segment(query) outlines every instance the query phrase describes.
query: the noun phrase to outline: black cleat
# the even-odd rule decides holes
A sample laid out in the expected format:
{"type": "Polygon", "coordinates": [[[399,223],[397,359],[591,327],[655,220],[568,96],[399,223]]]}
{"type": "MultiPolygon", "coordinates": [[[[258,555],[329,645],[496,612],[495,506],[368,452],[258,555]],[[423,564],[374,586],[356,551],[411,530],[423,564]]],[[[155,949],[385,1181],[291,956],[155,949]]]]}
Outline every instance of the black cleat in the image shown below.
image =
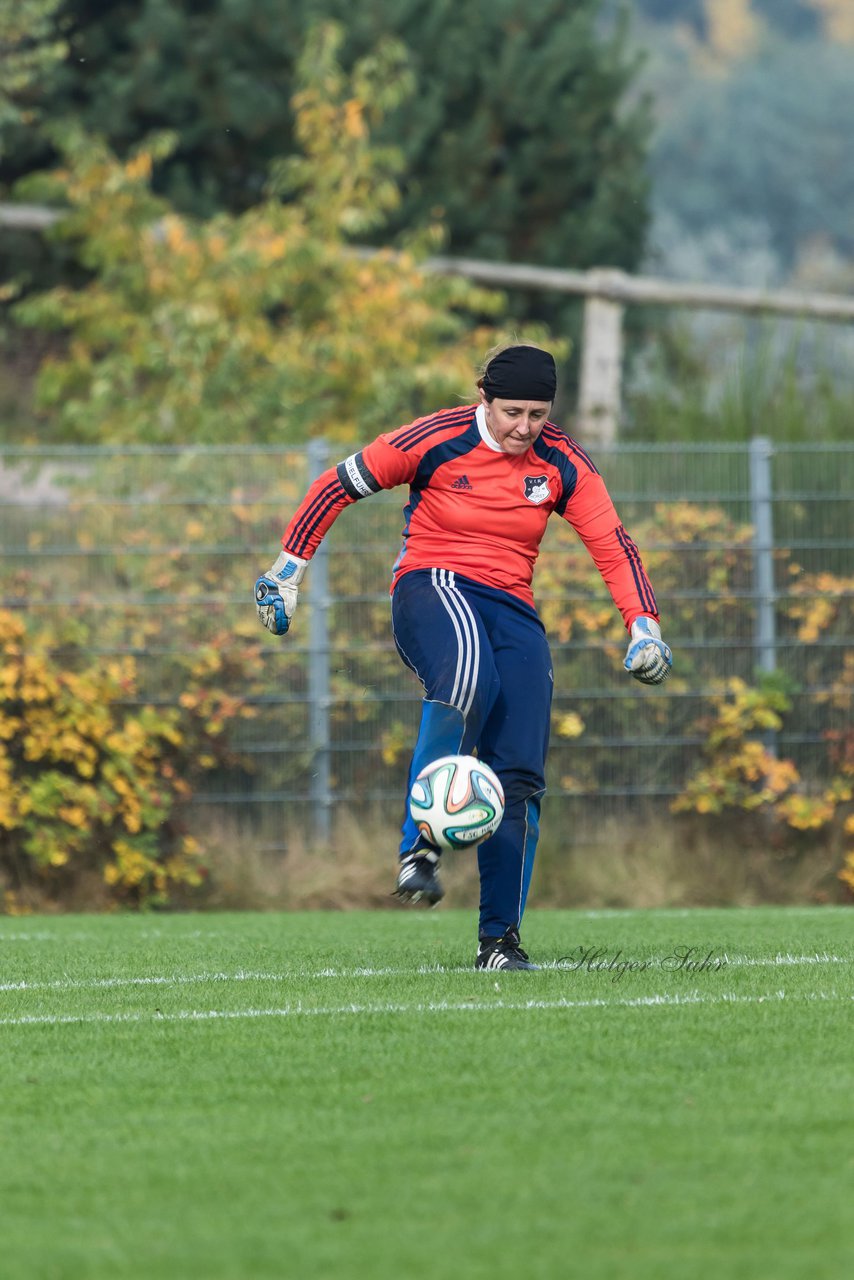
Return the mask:
{"type": "Polygon", "coordinates": [[[394,895],[406,902],[418,903],[422,899],[431,906],[436,905],[444,895],[444,891],[437,874],[440,853],[431,849],[422,849],[408,855],[402,859],[394,895]]]}
{"type": "Polygon", "coordinates": [[[518,931],[511,927],[500,937],[485,937],[480,939],[475,965],[475,969],[494,970],[539,970],[540,966],[531,963],[527,954],[522,948],[518,931]]]}

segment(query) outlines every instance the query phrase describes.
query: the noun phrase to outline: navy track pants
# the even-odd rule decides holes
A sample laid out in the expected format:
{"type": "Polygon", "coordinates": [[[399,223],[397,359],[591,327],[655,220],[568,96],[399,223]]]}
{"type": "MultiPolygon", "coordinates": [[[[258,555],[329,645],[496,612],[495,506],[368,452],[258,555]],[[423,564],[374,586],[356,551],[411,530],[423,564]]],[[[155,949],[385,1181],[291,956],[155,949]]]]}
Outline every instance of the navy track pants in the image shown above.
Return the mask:
{"type": "MultiPolygon", "coordinates": [[[[398,581],[392,596],[393,633],[399,655],[421,681],[424,692],[420,727],[409,771],[407,791],[418,772],[434,759],[447,754],[476,754],[495,770],[505,790],[505,816],[496,833],[477,847],[481,890],[479,937],[501,936],[508,927],[519,927],[524,912],[538,840],[540,803],[544,791],[553,681],[550,651],[542,623],[534,609],[516,597],[445,570],[413,570],[398,581]]],[[[406,807],[400,848],[401,856],[425,844],[406,807]]]]}

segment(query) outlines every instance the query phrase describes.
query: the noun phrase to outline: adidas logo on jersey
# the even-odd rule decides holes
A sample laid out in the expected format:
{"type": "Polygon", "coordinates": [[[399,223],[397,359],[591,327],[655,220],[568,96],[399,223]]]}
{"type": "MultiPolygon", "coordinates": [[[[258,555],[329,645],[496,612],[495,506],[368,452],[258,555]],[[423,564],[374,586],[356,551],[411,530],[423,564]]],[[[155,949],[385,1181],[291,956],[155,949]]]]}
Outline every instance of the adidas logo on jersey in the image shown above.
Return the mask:
{"type": "Polygon", "coordinates": [[[461,491],[473,491],[473,486],[466,475],[463,475],[453,482],[450,487],[454,490],[461,491]]]}

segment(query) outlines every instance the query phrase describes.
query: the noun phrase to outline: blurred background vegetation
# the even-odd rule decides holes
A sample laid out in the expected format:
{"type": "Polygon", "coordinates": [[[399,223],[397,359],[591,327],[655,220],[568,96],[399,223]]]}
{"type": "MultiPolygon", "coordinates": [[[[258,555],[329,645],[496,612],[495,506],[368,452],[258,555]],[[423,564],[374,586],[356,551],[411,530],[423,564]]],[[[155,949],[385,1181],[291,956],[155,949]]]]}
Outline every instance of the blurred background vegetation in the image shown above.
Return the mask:
{"type": "MultiPolygon", "coordinates": [[[[360,443],[437,405],[471,397],[475,366],[492,343],[509,336],[550,342],[563,364],[558,418],[572,431],[582,302],[539,290],[480,288],[428,265],[437,254],[574,269],[612,267],[672,280],[846,293],[854,291],[854,4],[850,0],[0,0],[0,203],[47,205],[62,215],[47,229],[0,228],[0,510],[6,683],[0,688],[0,855],[11,909],[33,869],[64,892],[81,863],[114,902],[163,901],[180,887],[196,890],[201,864],[182,805],[201,773],[235,777],[247,718],[264,702],[264,650],[240,586],[260,540],[273,549],[305,461],[302,445],[319,436],[337,445],[360,443]],[[212,497],[203,480],[167,514],[168,483],[198,463],[185,446],[291,448],[301,461],[260,476],[236,453],[234,482],[212,497]],[[143,492],[120,476],[138,446],[156,446],[170,460],[143,492]],[[64,565],[62,628],[52,631],[54,597],[43,596],[45,563],[64,565]],[[186,635],[161,633],[173,604],[187,610],[186,635]],[[202,647],[197,628],[219,609],[217,628],[202,647]],[[80,500],[79,487],[105,479],[103,494],[80,500]]],[[[852,440],[854,337],[851,326],[633,306],[627,310],[621,441],[663,448],[765,437],[788,447],[826,444],[777,502],[781,528],[803,526],[803,502],[822,514],[813,544],[801,532],[777,556],[776,618],[793,654],[799,644],[823,662],[815,696],[762,684],[746,601],[753,596],[747,526],[723,538],[702,595],[712,613],[733,610],[743,669],[728,671],[734,638],[693,609],[686,539],[699,556],[715,539],[693,511],[667,505],[642,532],[662,580],[683,664],[658,712],[698,698],[697,718],[680,730],[692,749],[675,813],[720,822],[703,876],[755,819],[754,843],[771,862],[785,845],[815,866],[813,838],[827,842],[826,862],[788,893],[854,892],[854,739],[850,727],[853,672],[843,638],[851,634],[850,493],[839,445],[852,440]],[[762,744],[768,731],[811,717],[808,728],[826,759],[814,779],[762,744]],[[725,663],[699,683],[690,661],[695,626],[712,636],[708,653],[725,663]],[[827,564],[795,567],[786,558],[798,538],[827,564]]],[[[361,585],[372,614],[354,622],[348,673],[376,632],[386,637],[384,567],[361,585]]],[[[400,768],[406,728],[366,728],[366,768],[400,768]]],[[[588,720],[603,732],[600,712],[566,704],[554,731],[570,745],[588,720]]],[[[589,639],[597,663],[617,645],[618,620],[592,616],[589,639]]],[[[546,614],[574,571],[562,548],[554,581],[543,563],[546,614]]],[[[275,650],[286,689],[303,680],[305,651],[275,650]]],[[[559,644],[572,647],[585,610],[548,617],[559,644]]],[[[359,559],[360,574],[389,559],[386,537],[359,559]]],[[[643,901],[635,866],[612,901],[643,901]]],[[[673,900],[674,860],[646,900],[673,900]]],[[[544,864],[544,884],[555,903],[570,890],[544,864]]],[[[641,450],[622,460],[635,472],[661,455],[641,450]]],[[[675,859],[686,849],[685,829],[668,824],[675,859]]],[[[626,846],[624,825],[603,837],[611,850],[626,846]]],[[[582,784],[593,794],[599,782],[559,776],[567,792],[582,784]]],[[[565,685],[572,699],[585,686],[574,667],[565,685]]],[[[387,828],[371,843],[370,855],[394,842],[387,828]]],[[[373,659],[359,690],[385,671],[373,659]]]]}
{"type": "MultiPolygon", "coordinates": [[[[339,204],[335,234],[340,242],[512,261],[579,269],[608,266],[693,281],[843,291],[854,285],[854,182],[849,123],[854,116],[854,11],[848,0],[546,0],[533,6],[518,0],[380,0],[356,7],[336,0],[0,0],[0,199],[47,200],[77,207],[83,216],[50,233],[5,230],[0,239],[5,294],[2,411],[7,434],[73,439],[78,430],[61,404],[68,387],[52,381],[35,407],[30,391],[44,355],[64,354],[75,323],[66,305],[15,311],[15,299],[104,283],[129,245],[109,247],[125,208],[104,185],[99,219],[86,218],[80,181],[43,176],[81,163],[88,153],[149,167],[133,210],[140,223],[171,214],[178,241],[221,232],[252,237],[252,218],[296,215],[314,181],[314,215],[354,164],[365,185],[339,204]],[[300,137],[298,92],[337,96],[339,119],[314,117],[314,144],[300,137]],[[337,22],[334,50],[317,38],[318,22],[337,22]]],[[[851,327],[633,308],[628,313],[624,431],[632,439],[746,438],[758,429],[787,440],[847,438],[854,394],[851,327]]],[[[570,418],[577,372],[581,303],[548,293],[514,290],[506,299],[435,296],[434,320],[451,317],[445,346],[469,358],[486,331],[550,333],[566,340],[563,417],[570,418]]],[[[269,378],[256,411],[236,415],[229,438],[298,432],[298,413],[269,422],[269,378]]],[[[292,296],[284,287],[246,305],[275,320],[292,313],[292,296]]],[[[387,378],[412,358],[412,348],[375,348],[387,378]]],[[[423,402],[447,394],[447,378],[417,380],[423,402]]],[[[380,399],[381,414],[407,413],[410,398],[380,399]]],[[[351,298],[344,291],[332,321],[348,317],[351,298]]],[[[357,346],[353,364],[375,350],[370,341],[357,346]]],[[[180,281],[188,310],[194,298],[190,279],[180,281]]],[[[118,309],[135,305],[122,283],[118,309]]]]}

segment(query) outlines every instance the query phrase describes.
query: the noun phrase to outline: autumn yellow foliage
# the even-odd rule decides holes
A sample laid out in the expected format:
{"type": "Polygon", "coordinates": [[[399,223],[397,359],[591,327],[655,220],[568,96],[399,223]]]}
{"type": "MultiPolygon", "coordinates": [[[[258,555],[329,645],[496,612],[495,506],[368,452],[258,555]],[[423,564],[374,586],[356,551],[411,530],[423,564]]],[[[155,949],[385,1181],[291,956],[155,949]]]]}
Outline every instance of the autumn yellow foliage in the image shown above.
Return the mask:
{"type": "MultiPolygon", "coordinates": [[[[784,828],[806,834],[824,832],[839,818],[844,836],[854,846],[854,817],[845,815],[854,798],[854,734],[826,734],[831,776],[819,789],[807,786],[793,760],[777,755],[774,736],[783,726],[783,718],[791,705],[785,692],[771,684],[752,688],[740,679],[731,679],[722,693],[711,700],[712,711],[704,720],[705,739],[704,758],[672,805],[673,812],[692,812],[702,815],[720,815],[739,811],[760,812],[784,828]]],[[[854,889],[854,847],[847,857],[839,878],[854,889]]]]}
{"type": "Polygon", "coordinates": [[[174,888],[199,886],[204,873],[201,850],[179,808],[191,793],[191,780],[202,772],[205,746],[211,765],[217,762],[216,741],[228,721],[249,711],[236,698],[226,699],[205,687],[204,655],[190,675],[182,706],[159,708],[138,701],[135,661],[128,656],[76,666],[68,650],[58,662],[44,636],[29,632],[21,615],[0,609],[0,875],[13,902],[23,887],[37,885],[45,896],[64,897],[83,873],[100,875],[107,901],[134,905],[166,901],[174,888]]]}
{"type": "Polygon", "coordinates": [[[62,286],[18,304],[16,318],[25,325],[58,330],[68,337],[64,350],[43,362],[38,379],[38,400],[65,439],[100,442],[295,442],[317,435],[340,441],[369,439],[386,426],[411,419],[427,403],[451,403],[470,390],[482,352],[495,341],[495,331],[479,327],[481,317],[498,315],[501,295],[425,269],[424,259],[442,243],[441,228],[429,226],[403,240],[397,252],[358,253],[352,241],[381,225],[399,201],[400,156],[372,142],[372,131],[412,86],[401,45],[390,40],[345,77],[336,60],[341,31],[330,25],[316,31],[303,56],[294,106],[299,153],[274,165],[262,200],[240,216],[219,215],[207,221],[185,217],[153,193],[153,175],[176,141],[169,133],[154,137],[122,162],[100,141],[69,128],[57,140],[64,160],[39,197],[69,209],[53,234],[71,241],[92,279],[79,289],[62,286]]]}

